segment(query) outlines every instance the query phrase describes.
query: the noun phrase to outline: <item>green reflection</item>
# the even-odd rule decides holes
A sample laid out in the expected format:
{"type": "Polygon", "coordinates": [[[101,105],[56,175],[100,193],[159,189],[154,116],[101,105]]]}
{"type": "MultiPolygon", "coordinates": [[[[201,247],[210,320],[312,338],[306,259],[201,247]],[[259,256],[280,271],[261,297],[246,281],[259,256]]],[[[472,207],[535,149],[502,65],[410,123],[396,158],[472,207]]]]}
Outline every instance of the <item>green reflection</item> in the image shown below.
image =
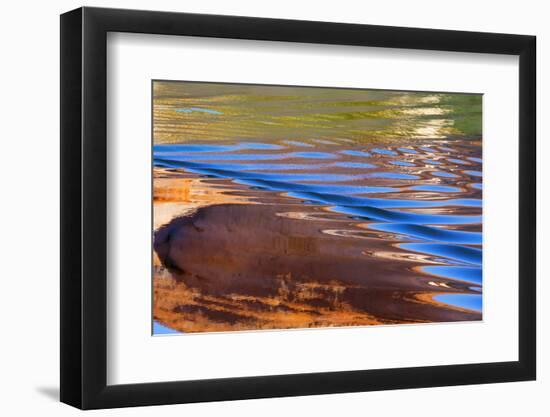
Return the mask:
{"type": "Polygon", "coordinates": [[[245,140],[249,139],[275,141],[286,140],[316,140],[345,139],[357,142],[371,142],[410,139],[431,139],[457,137],[479,139],[481,132],[482,95],[348,89],[292,87],[233,84],[155,81],[153,85],[154,97],[154,143],[171,143],[202,140],[245,140]]]}

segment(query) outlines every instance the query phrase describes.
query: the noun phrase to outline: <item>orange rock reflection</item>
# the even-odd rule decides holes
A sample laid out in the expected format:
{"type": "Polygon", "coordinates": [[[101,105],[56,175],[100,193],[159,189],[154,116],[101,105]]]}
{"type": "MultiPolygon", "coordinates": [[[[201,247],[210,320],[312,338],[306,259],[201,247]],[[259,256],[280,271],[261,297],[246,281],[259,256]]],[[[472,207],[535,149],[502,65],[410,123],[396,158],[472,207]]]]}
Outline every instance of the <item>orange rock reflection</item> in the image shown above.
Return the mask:
{"type": "Polygon", "coordinates": [[[439,263],[434,257],[400,250],[396,244],[400,238],[391,234],[368,229],[364,220],[327,212],[323,206],[305,205],[298,199],[287,197],[280,193],[251,189],[228,180],[202,178],[195,174],[155,169],[154,319],[170,327],[183,332],[199,332],[320,327],[475,320],[481,319],[480,313],[434,302],[432,296],[440,291],[470,293],[469,285],[457,281],[441,279],[434,286],[434,278],[417,272],[420,265],[439,263]]]}

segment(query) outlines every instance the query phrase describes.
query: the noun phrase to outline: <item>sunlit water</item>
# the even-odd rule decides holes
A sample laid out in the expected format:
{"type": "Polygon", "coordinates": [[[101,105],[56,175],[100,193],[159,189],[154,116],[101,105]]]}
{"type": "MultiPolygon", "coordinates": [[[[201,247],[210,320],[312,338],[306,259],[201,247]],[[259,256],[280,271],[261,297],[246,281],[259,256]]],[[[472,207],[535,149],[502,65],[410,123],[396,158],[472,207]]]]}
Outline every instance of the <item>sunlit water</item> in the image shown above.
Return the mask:
{"type": "MultiPolygon", "coordinates": [[[[456,142],[442,146],[438,144],[402,147],[360,146],[336,142],[331,145],[310,143],[312,149],[304,153],[300,145],[285,143],[251,143],[154,145],[155,167],[185,172],[191,178],[194,174],[205,182],[216,183],[217,179],[228,179],[237,186],[233,191],[225,185],[226,193],[240,193],[251,202],[260,202],[265,193],[275,193],[306,206],[317,206],[328,213],[334,213],[346,220],[345,227],[324,229],[322,233],[336,235],[350,239],[384,239],[394,251],[394,259],[389,259],[407,276],[410,272],[410,266],[395,259],[413,259],[416,265],[415,272],[431,277],[427,290],[437,290],[442,293],[434,297],[435,301],[472,310],[481,311],[482,216],[480,146],[466,142],[456,142]],[[468,283],[469,291],[458,294],[449,282],[468,283]],[[377,235],[371,234],[368,230],[385,233],[377,235]],[[242,185],[250,190],[243,193],[242,185]]],[[[365,263],[371,257],[388,256],[377,252],[365,255],[365,263]]],[[[304,210],[302,221],[307,222],[309,210],[304,210]]],[[[279,215],[289,215],[282,204],[279,215]]],[[[299,211],[291,214],[297,219],[299,211]]]]}
{"type": "MultiPolygon", "coordinates": [[[[170,301],[176,314],[228,325],[206,329],[255,329],[248,314],[253,305],[267,327],[275,327],[280,317],[286,327],[294,327],[283,318],[291,314],[332,314],[330,320],[309,322],[309,326],[337,325],[342,324],[457,321],[480,319],[482,307],[482,142],[465,138],[468,129],[476,129],[477,109],[471,116],[471,97],[375,92],[371,101],[349,103],[355,93],[327,102],[326,94],[315,92],[307,99],[289,98],[289,106],[302,108],[299,118],[273,98],[258,101],[252,118],[238,113],[250,106],[250,97],[213,98],[172,100],[170,95],[156,107],[154,158],[155,181],[174,181],[168,198],[155,192],[155,200],[174,198],[174,204],[193,206],[193,210],[172,222],[158,221],[161,232],[156,234],[156,251],[172,275],[185,282],[184,301],[170,301]],[[224,222],[237,228],[230,232],[229,244],[224,241],[224,222]],[[219,244],[218,253],[207,255],[197,247],[214,248],[219,244]],[[214,266],[223,252],[227,254],[222,270],[214,266]],[[188,181],[183,198],[177,181],[188,181]],[[331,313],[339,309],[346,310],[345,318],[331,313]],[[365,128],[375,140],[364,140],[365,128]],[[183,132],[193,140],[178,141],[183,132]],[[377,293],[380,303],[366,299],[377,293]],[[349,262],[349,270],[335,263],[349,262]],[[174,243],[177,232],[185,239],[174,243]],[[335,298],[324,306],[322,298],[335,298]],[[332,111],[345,107],[348,113],[332,111]],[[403,140],[414,133],[415,140],[403,140]],[[325,266],[316,270],[314,262],[325,266]],[[271,118],[257,116],[268,112],[271,118]],[[218,230],[218,237],[207,228],[218,230]],[[224,119],[218,127],[216,117],[224,119]],[[286,240],[280,245],[281,233],[286,240]]],[[[171,328],[155,322],[154,334],[171,333],[171,328]]]]}

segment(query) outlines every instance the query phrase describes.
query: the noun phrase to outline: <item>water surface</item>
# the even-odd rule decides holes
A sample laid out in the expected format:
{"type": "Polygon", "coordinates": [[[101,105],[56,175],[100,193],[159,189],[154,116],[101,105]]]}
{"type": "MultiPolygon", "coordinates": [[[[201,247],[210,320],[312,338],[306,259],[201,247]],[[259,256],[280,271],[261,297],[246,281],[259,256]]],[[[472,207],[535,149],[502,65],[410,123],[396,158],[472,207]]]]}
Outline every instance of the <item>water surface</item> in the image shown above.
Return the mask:
{"type": "Polygon", "coordinates": [[[480,134],[480,96],[324,89],[303,89],[260,86],[251,90],[241,86],[164,83],[155,84],[154,129],[154,207],[155,219],[154,334],[166,332],[160,326],[185,332],[461,321],[480,320],[482,307],[482,162],[480,134]]]}

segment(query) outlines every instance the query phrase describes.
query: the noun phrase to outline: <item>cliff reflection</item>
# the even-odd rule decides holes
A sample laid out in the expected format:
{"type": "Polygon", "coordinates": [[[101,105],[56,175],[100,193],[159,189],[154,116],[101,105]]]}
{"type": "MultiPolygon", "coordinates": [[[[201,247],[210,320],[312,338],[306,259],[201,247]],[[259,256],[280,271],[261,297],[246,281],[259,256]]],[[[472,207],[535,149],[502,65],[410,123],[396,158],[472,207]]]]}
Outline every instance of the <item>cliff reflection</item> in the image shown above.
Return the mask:
{"type": "Polygon", "coordinates": [[[481,97],[471,95],[272,87],[159,82],[154,91],[154,197],[153,310],[155,335],[170,332],[199,332],[467,321],[482,319],[482,206],[481,97]]]}

